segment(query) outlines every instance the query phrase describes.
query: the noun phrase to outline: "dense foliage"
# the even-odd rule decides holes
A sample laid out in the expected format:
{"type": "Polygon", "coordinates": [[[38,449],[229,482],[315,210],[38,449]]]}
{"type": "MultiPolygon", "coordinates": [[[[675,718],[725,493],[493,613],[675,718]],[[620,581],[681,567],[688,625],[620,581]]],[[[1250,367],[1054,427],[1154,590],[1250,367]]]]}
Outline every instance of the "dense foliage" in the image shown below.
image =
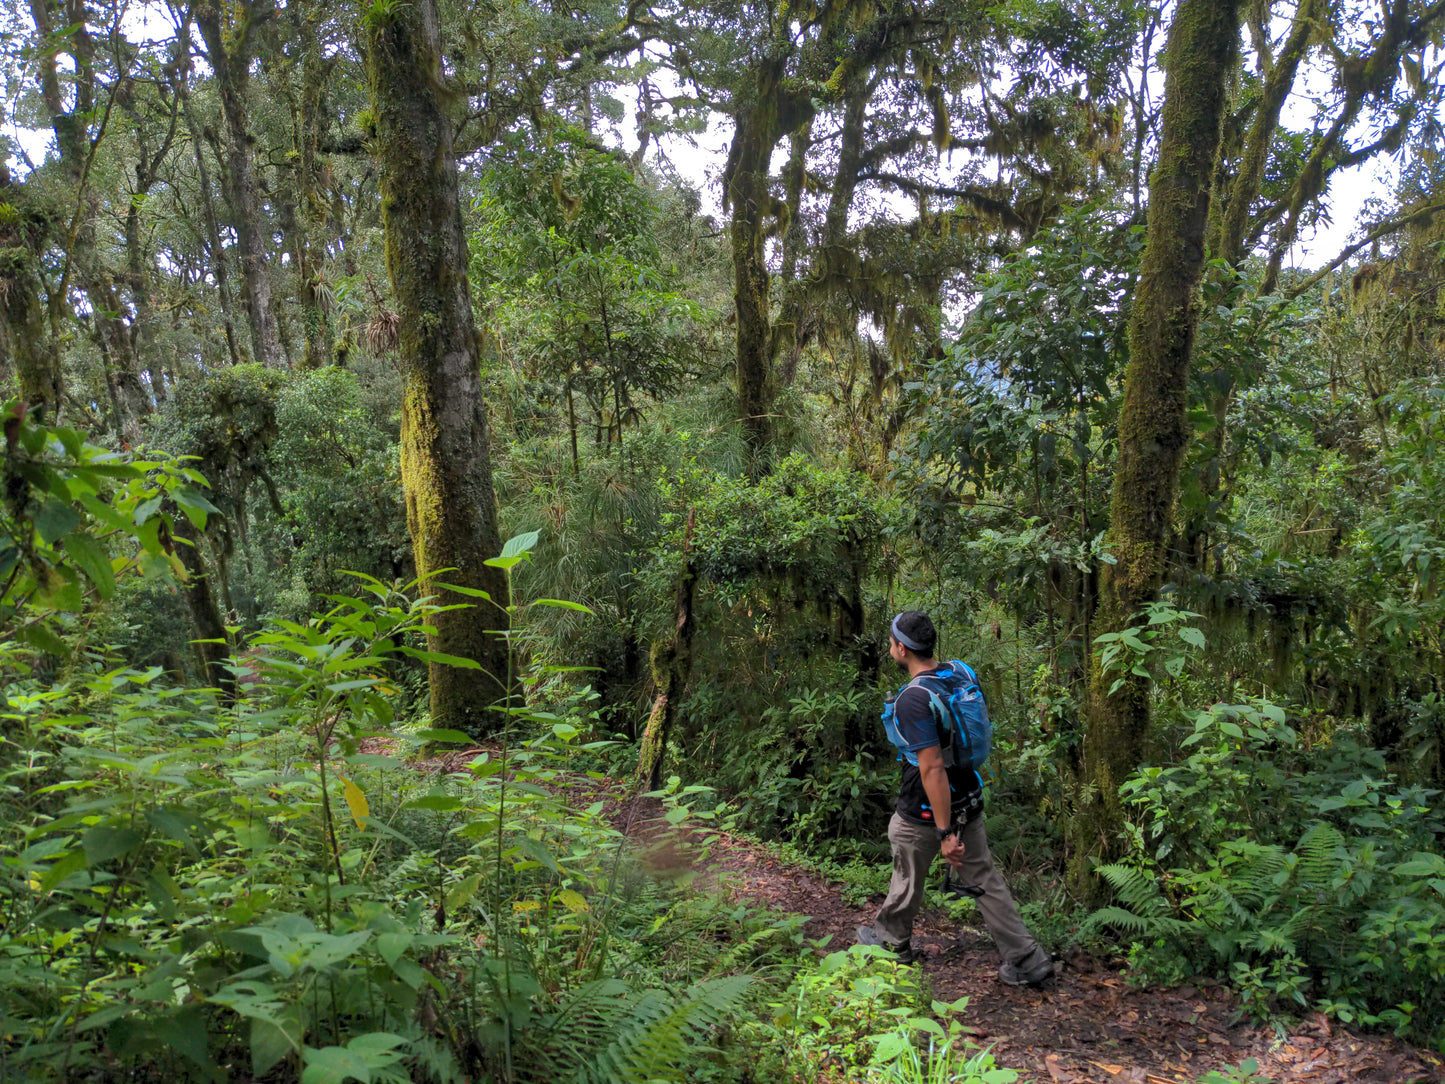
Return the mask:
{"type": "Polygon", "coordinates": [[[0,391],[4,437],[0,532],[0,1075],[19,1079],[526,1080],[810,1080],[829,1070],[883,1080],[1012,1080],[912,975],[865,951],[821,955],[792,920],[706,901],[673,866],[641,861],[594,776],[661,778],[667,821],[741,831],[850,881],[855,903],[879,889],[896,768],[877,720],[891,613],[925,608],[943,630],[940,652],[978,667],[997,727],[988,828],[1028,920],[1051,947],[1119,952],[1134,982],[1221,978],[1258,1019],[1315,1012],[1445,1050],[1445,592],[1445,237],[1439,181],[1444,10],[1417,0],[1234,4],[1207,161],[1187,179],[1209,198],[1185,249],[1201,280],[1177,299],[1189,349],[1175,398],[1124,417],[1126,395],[1147,396],[1149,237],[1185,236],[1147,190],[1162,144],[1190,101],[1162,102],[1165,31],[1199,5],[1054,0],[617,4],[239,3],[152,7],[36,1],[0,12],[0,391]],[[1163,447],[1151,416],[1183,424],[1165,505],[1143,515],[1162,542],[1138,604],[1112,612],[1139,486],[1120,484],[1124,462],[1163,447]],[[1350,171],[1392,154],[1399,165],[1344,251],[1291,260],[1350,171]],[[685,177],[697,142],[721,147],[707,177],[685,177]],[[457,538],[452,511],[501,534],[457,538]],[[398,165],[424,144],[428,181],[398,165]],[[1104,726],[1126,698],[1131,730],[1104,726]]]}

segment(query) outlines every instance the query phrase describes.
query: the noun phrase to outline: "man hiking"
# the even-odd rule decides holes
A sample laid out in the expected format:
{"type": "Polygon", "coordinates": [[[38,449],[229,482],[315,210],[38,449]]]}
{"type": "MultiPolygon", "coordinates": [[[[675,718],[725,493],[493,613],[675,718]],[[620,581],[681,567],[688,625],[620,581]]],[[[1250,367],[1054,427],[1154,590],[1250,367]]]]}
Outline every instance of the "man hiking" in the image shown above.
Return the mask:
{"type": "Polygon", "coordinates": [[[999,974],[1005,984],[1038,986],[1053,976],[1053,961],[1024,925],[1005,881],[993,864],[985,832],[981,778],[948,709],[952,691],[974,678],[962,663],[939,663],[933,656],[938,635],[928,615],[906,610],[892,620],[889,655],[910,677],[884,713],[885,726],[904,763],[899,797],[887,831],[894,860],[889,892],[872,925],[857,928],[858,943],[886,947],[905,963],[918,957],[911,945],[912,925],[925,899],[927,874],[935,857],[941,852],[963,892],[973,896],[1003,960],[999,974]]]}

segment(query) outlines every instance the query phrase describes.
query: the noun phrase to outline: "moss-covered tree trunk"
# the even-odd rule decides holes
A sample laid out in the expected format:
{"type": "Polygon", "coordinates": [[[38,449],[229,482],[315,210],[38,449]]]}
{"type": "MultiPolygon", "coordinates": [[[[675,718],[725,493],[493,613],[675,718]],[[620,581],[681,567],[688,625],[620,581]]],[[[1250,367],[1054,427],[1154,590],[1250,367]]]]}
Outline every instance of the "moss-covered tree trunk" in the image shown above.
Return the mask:
{"type": "Polygon", "coordinates": [[[229,702],[235,696],[235,678],[229,666],[232,656],[230,640],[225,625],[225,620],[213,589],[212,577],[202,549],[201,534],[176,510],[172,520],[177,541],[176,552],[188,574],[184,595],[196,634],[193,644],[204,682],[221,690],[223,698],[229,702]]]}
{"type": "Polygon", "coordinates": [[[685,565],[676,590],[674,634],[670,639],[655,646],[652,661],[653,681],[658,690],[644,731],[635,778],[635,788],[654,790],[661,785],[666,746],[691,672],[694,634],[696,625],[693,613],[697,573],[691,545],[696,512],[690,508],[685,529],[683,546],[685,565]]]}
{"type": "MultiPolygon", "coordinates": [[[[478,671],[432,663],[430,683],[432,724],[481,736],[495,731],[505,717],[492,710],[507,697],[512,683],[508,641],[495,633],[506,625],[509,598],[506,574],[485,564],[501,547],[476,334],[467,272],[468,252],[462,221],[452,122],[446,111],[446,93],[435,0],[394,5],[387,20],[368,19],[364,40],[380,167],[388,269],[400,321],[398,352],[403,376],[402,467],[408,522],[419,576],[449,568],[442,581],[488,592],[494,603],[436,615],[433,650],[477,661],[478,671]]],[[[471,602],[476,600],[442,591],[443,602],[471,602]]]]}
{"type": "Polygon", "coordinates": [[[0,382],[0,397],[9,397],[11,378],[21,399],[50,421],[54,419],[63,395],[63,379],[50,332],[41,262],[54,222],[54,211],[32,197],[25,183],[13,183],[4,162],[0,162],[0,202],[12,208],[8,220],[0,221],[0,382]]]}
{"type": "Polygon", "coordinates": [[[299,201],[300,228],[294,232],[292,250],[300,285],[300,300],[306,341],[302,365],[311,370],[331,364],[334,359],[333,328],[328,310],[322,299],[322,272],[326,249],[326,201],[320,178],[325,165],[319,154],[322,99],[334,62],[325,55],[318,27],[329,12],[326,0],[320,0],[291,9],[302,50],[300,99],[295,126],[299,142],[293,182],[299,201]]]}
{"type": "MultiPolygon", "coordinates": [[[[95,146],[104,136],[109,108],[97,98],[124,106],[132,100],[128,88],[111,87],[108,94],[97,94],[96,44],[88,28],[85,6],[53,0],[31,0],[30,9],[38,36],[56,44],[57,50],[41,52],[36,66],[36,83],[56,140],[57,162],[44,168],[60,181],[60,197],[70,229],[59,232],[66,251],[58,286],[49,293],[52,336],[69,316],[63,303],[72,280],[88,301],[86,321],[100,350],[120,436],[130,445],[139,443],[142,419],[150,412],[151,402],[141,383],[126,306],[98,242],[98,220],[102,204],[88,184],[95,146]],[[60,62],[61,54],[68,58],[68,65],[60,62]]],[[[137,166],[136,175],[143,179],[149,161],[137,166]]]]}
{"type": "MultiPolygon", "coordinates": [[[[202,131],[191,97],[191,75],[182,71],[176,80],[176,93],[182,117],[189,135],[195,161],[205,246],[210,260],[210,270],[215,280],[220,303],[218,316],[224,333],[229,363],[240,364],[242,359],[232,315],[236,308],[230,283],[230,267],[226,247],[221,240],[219,222],[202,131]]],[[[182,26],[182,46],[189,48],[188,23],[182,26]]]]}
{"type": "MultiPolygon", "coordinates": [[[[1130,320],[1130,356],[1119,423],[1119,459],[1113,482],[1109,547],[1118,562],[1103,569],[1098,634],[1128,628],[1137,613],[1156,598],[1164,576],[1181,463],[1190,434],[1187,416],[1187,381],[1198,316],[1198,290],[1204,266],[1210,191],[1226,103],[1226,83],[1240,54],[1238,0],[1180,0],[1166,49],[1166,85],[1159,159],[1150,183],[1147,244],[1130,320]]],[[[1083,766],[1090,801],[1077,812],[1073,827],[1076,883],[1085,884],[1090,858],[1113,851],[1123,817],[1118,788],[1144,758],[1150,719],[1149,681],[1130,677],[1111,693],[1116,674],[1102,674],[1095,660],[1091,681],[1083,766]]]]}
{"type": "Polygon", "coordinates": [[[224,189],[236,233],[245,311],[250,325],[254,360],[267,368],[279,368],[285,365],[274,306],[267,254],[269,228],[260,195],[254,141],[249,129],[249,85],[255,45],[262,24],[275,14],[274,0],[244,0],[232,7],[221,7],[212,0],[198,4],[193,15],[206,47],[222,109],[225,131],[224,189]]]}
{"type": "Polygon", "coordinates": [[[736,332],[736,374],[739,414],[750,459],[749,473],[756,477],[766,472],[773,433],[773,416],[776,385],[773,370],[770,277],[766,262],[766,244],[771,211],[769,168],[772,153],[781,136],[776,95],[779,65],[765,61],[758,73],[755,99],[738,115],[725,192],[731,209],[730,238],[734,269],[736,332]]]}

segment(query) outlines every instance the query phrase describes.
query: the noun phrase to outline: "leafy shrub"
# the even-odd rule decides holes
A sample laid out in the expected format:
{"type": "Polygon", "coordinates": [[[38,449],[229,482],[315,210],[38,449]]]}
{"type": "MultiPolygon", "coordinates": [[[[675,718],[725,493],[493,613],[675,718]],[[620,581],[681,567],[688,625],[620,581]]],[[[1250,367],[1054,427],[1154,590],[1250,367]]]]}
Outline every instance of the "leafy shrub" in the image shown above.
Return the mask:
{"type": "Polygon", "coordinates": [[[1380,754],[1339,736],[1328,747],[1304,748],[1280,709],[1265,700],[1202,710],[1185,745],[1196,750],[1175,768],[1144,768],[1123,790],[1140,815],[1130,859],[1100,869],[1120,901],[1092,915],[1087,928],[1114,925],[1148,945],[1133,954],[1160,978],[1179,977],[1171,953],[1197,970],[1224,973],[1240,992],[1247,1010],[1263,1017],[1281,1005],[1313,1006],[1347,1021],[1387,1026],[1403,1035],[1445,1045],[1445,863],[1437,848],[1445,826],[1438,813],[1439,792],[1393,782],[1380,754]]]}
{"type": "MultiPolygon", "coordinates": [[[[561,716],[517,708],[514,731],[499,749],[429,783],[404,762],[406,753],[459,735],[396,726],[387,656],[429,654],[414,646],[434,608],[414,591],[362,577],[363,598],[337,597],[331,611],[303,622],[280,622],[251,639],[248,660],[264,678],[252,697],[224,709],[209,694],[165,687],[159,668],[110,670],[81,659],[67,682],[36,681],[20,665],[28,650],[9,641],[0,648],[0,674],[6,675],[0,794],[6,813],[0,833],[0,1074],[26,1079],[73,1079],[79,1075],[218,1080],[244,1073],[316,1080],[642,1079],[667,1073],[738,1004],[750,983],[745,974],[679,968],[668,982],[650,982],[679,930],[667,889],[629,893],[621,869],[621,837],[601,817],[601,802],[578,811],[554,791],[558,772],[573,756],[582,730],[561,716]]],[[[680,792],[669,817],[687,819],[680,792]]],[[[742,957],[712,952],[713,965],[742,957]]]]}
{"type": "MultiPolygon", "coordinates": [[[[739,1039],[759,1059],[757,1079],[815,1080],[825,1066],[843,1070],[846,1076],[868,1065],[878,1042],[895,1034],[901,1022],[917,1022],[931,1005],[922,974],[915,968],[901,965],[883,950],[858,946],[829,954],[797,972],[785,990],[763,1000],[761,1019],[743,1024],[739,1039]]],[[[942,1034],[935,1021],[928,1021],[942,1034]]]]}

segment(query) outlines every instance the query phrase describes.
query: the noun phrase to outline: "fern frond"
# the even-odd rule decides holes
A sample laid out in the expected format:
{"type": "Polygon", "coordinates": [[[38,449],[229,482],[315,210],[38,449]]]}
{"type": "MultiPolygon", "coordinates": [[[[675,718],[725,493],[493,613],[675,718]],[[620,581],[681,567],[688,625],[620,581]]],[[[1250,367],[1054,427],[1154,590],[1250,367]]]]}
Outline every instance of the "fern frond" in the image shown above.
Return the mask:
{"type": "Polygon", "coordinates": [[[1152,915],[1163,915],[1172,908],[1163,895],[1154,874],[1141,867],[1114,863],[1098,866],[1097,871],[1113,888],[1123,906],[1134,911],[1152,915]]]}
{"type": "Polygon", "coordinates": [[[1294,849],[1298,859],[1295,869],[1295,877],[1298,883],[1309,885],[1328,885],[1343,868],[1345,857],[1345,838],[1339,830],[1320,821],[1308,828],[1294,849]]]}
{"type": "Polygon", "coordinates": [[[1152,920],[1135,914],[1118,906],[1107,906],[1091,914],[1081,925],[1080,932],[1086,935],[1094,933],[1105,927],[1116,927],[1127,935],[1144,935],[1151,929],[1152,920]]]}
{"type": "Polygon", "coordinates": [[[536,1045],[534,1052],[547,1071],[545,1079],[561,1084],[625,1084],[660,1077],[668,1078],[687,1057],[698,1039],[729,1018],[745,996],[751,981],[748,976],[735,976],[701,982],[678,995],[659,989],[629,992],[623,983],[608,979],[578,989],[529,1037],[536,1045]]]}
{"type": "Polygon", "coordinates": [[[1236,918],[1243,920],[1263,909],[1267,900],[1277,893],[1289,864],[1287,853],[1282,847],[1240,840],[1223,843],[1224,854],[1219,859],[1219,887],[1227,897],[1236,918]]]}

